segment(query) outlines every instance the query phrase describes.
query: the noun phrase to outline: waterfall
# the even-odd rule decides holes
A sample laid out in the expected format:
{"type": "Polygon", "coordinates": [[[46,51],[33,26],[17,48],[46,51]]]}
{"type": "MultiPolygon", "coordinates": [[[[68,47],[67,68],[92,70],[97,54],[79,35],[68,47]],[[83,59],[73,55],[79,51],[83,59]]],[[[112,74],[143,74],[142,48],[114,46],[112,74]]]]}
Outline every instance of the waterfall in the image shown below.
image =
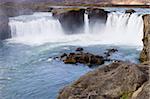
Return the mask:
{"type": "Polygon", "coordinates": [[[85,28],[85,33],[89,33],[90,29],[89,28],[89,21],[88,14],[86,12],[84,15],[85,28]]]}
{"type": "Polygon", "coordinates": [[[131,14],[126,14],[122,12],[112,12],[108,14],[108,16],[107,21],[105,25],[101,25],[101,23],[96,23],[94,30],[95,31],[91,31],[90,32],[91,28],[89,24],[88,14],[86,12],[84,16],[85,25],[85,29],[84,33],[78,34],[68,35],[64,33],[60,23],[58,20],[52,17],[51,13],[36,13],[32,15],[25,15],[17,17],[10,18],[9,23],[9,24],[11,28],[12,39],[16,39],[15,40],[20,42],[37,43],[54,42],[68,42],[70,45],[72,40],[73,43],[84,44],[108,44],[129,45],[142,46],[143,28],[143,22],[142,15],[140,15],[136,13],[129,15],[131,14]]]}
{"type": "Polygon", "coordinates": [[[64,33],[63,32],[61,25],[58,20],[53,18],[51,13],[36,13],[32,15],[25,15],[17,17],[11,18],[10,19],[9,26],[10,24],[11,30],[11,34],[12,38],[14,38],[18,40],[25,40],[23,41],[32,40],[34,42],[41,42],[48,39],[55,39],[55,38],[57,35],[60,36],[64,33]]]}
{"type": "Polygon", "coordinates": [[[130,14],[121,13],[113,12],[109,14],[108,13],[108,18],[106,24],[105,31],[100,36],[105,39],[109,41],[110,43],[110,40],[113,42],[127,44],[138,45],[142,45],[143,31],[143,22],[142,15],[137,14],[135,13],[130,15],[130,14]]]}

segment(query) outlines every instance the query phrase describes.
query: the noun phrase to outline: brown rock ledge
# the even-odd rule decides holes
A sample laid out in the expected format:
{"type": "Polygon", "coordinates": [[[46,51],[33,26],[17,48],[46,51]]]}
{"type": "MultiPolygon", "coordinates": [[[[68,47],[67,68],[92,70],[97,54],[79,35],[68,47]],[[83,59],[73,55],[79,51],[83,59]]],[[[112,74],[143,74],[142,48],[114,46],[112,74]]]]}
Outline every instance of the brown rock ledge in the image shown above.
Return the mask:
{"type": "MultiPolygon", "coordinates": [[[[132,94],[138,90],[141,86],[149,86],[147,85],[148,84],[144,85],[147,80],[148,82],[148,77],[149,71],[145,71],[145,70],[149,70],[149,65],[138,65],[129,63],[121,62],[117,62],[106,66],[104,66],[86,74],[72,84],[66,87],[61,90],[57,99],[132,99],[132,94]]],[[[145,93],[149,90],[145,89],[141,89],[144,90],[138,93],[139,94],[134,94],[134,95],[142,97],[146,97],[143,99],[147,99],[148,93],[145,93]]],[[[145,88],[147,87],[142,87],[145,88]]]]}

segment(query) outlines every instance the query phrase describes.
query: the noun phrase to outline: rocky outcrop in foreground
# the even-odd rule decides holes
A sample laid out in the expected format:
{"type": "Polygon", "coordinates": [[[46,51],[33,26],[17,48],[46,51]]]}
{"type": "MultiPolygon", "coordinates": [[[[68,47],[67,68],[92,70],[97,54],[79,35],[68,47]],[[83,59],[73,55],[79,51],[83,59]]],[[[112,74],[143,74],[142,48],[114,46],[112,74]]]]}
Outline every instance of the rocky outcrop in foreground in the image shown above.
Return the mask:
{"type": "Polygon", "coordinates": [[[59,94],[58,99],[149,99],[149,93],[150,85],[148,81],[149,77],[148,75],[149,73],[149,68],[150,66],[146,64],[140,65],[133,64],[122,62],[118,62],[105,66],[104,66],[86,74],[72,84],[62,89],[59,94]]]}
{"type": "Polygon", "coordinates": [[[150,61],[150,14],[146,15],[143,16],[144,24],[144,36],[143,40],[144,46],[142,53],[141,52],[140,58],[141,62],[150,61]]]}

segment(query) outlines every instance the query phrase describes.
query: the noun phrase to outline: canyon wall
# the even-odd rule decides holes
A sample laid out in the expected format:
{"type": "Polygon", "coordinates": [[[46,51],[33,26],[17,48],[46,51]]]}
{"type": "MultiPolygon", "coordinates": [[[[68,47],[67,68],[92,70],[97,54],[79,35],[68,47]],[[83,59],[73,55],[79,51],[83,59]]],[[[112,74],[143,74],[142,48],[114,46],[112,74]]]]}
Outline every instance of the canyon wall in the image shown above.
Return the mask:
{"type": "Polygon", "coordinates": [[[143,41],[144,47],[140,57],[141,62],[150,61],[150,14],[146,15],[143,16],[144,24],[144,34],[143,41]]]}
{"type": "Polygon", "coordinates": [[[16,4],[10,3],[11,6],[6,5],[8,6],[1,5],[3,6],[0,5],[0,40],[3,40],[11,37],[10,28],[8,22],[9,24],[9,17],[20,16],[18,15],[28,14],[32,14],[32,10],[31,10],[28,8],[18,7],[16,4]],[[17,7],[14,7],[15,6],[17,7]]]}

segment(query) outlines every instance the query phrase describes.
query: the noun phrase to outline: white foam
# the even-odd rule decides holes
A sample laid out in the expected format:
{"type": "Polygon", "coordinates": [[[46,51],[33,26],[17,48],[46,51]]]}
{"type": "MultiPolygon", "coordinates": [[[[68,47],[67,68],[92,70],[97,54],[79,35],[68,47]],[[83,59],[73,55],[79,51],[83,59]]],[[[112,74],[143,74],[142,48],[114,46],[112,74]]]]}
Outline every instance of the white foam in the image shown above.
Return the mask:
{"type": "Polygon", "coordinates": [[[142,46],[143,28],[143,20],[141,15],[136,14],[136,13],[131,15],[122,13],[115,12],[111,12],[113,13],[108,14],[108,18],[106,23],[105,25],[101,25],[101,23],[97,24],[97,22],[93,31],[90,31],[90,27],[88,22],[89,22],[87,14],[85,14],[85,32],[81,34],[78,34],[68,35],[63,32],[61,25],[58,20],[53,18],[51,14],[47,13],[36,13],[32,15],[21,16],[17,17],[11,18],[9,24],[11,28],[12,36],[13,37],[11,41],[12,42],[22,43],[30,45],[36,45],[43,44],[49,42],[58,42],[64,44],[75,45],[104,44],[124,45],[135,46],[142,46]]]}

